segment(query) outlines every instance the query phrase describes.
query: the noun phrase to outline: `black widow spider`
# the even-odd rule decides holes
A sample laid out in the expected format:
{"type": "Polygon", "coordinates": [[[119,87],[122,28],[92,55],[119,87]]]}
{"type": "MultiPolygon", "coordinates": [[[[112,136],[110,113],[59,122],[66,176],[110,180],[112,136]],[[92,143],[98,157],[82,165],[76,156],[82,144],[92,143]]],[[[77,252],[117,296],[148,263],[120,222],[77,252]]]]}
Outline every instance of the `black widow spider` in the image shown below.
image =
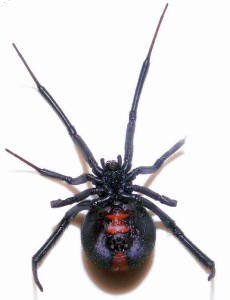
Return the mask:
{"type": "Polygon", "coordinates": [[[45,169],[40,168],[11,151],[7,149],[5,150],[38,171],[41,175],[62,180],[72,185],[77,185],[89,181],[96,187],[87,189],[67,199],[51,201],[51,207],[55,208],[78,203],[68,210],[54,231],[45,243],[32,257],[32,269],[35,282],[41,291],[43,290],[37,275],[37,265],[60,237],[73,218],[82,210],[89,210],[83,224],[81,234],[83,247],[90,260],[99,267],[114,271],[123,271],[134,268],[142,264],[152,251],[155,241],[155,225],[145,208],[149,209],[160,218],[162,222],[182,243],[210,272],[208,280],[212,279],[215,275],[215,263],[193,244],[171,218],[152,202],[138,194],[140,193],[169,206],[176,206],[178,202],[144,187],[131,183],[139,174],[152,174],[158,170],[166,160],[184,145],[184,138],[178,142],[166,152],[151,166],[143,166],[131,169],[131,165],[133,153],[133,143],[138,103],[150,63],[150,56],[162,21],[168,5],[166,4],[158,24],[146,58],[143,63],[138,80],[126,130],[124,162],[119,154],[117,160],[105,161],[102,157],[101,161],[101,167],[99,166],[90,150],[48,91],[40,84],[14,43],[13,46],[36,84],[39,92],[55,111],[66,127],[73,141],[81,150],[85,159],[91,168],[94,174],[83,174],[75,178],[67,176],[45,169]],[[91,200],[83,200],[92,195],[98,196],[91,200]]]}

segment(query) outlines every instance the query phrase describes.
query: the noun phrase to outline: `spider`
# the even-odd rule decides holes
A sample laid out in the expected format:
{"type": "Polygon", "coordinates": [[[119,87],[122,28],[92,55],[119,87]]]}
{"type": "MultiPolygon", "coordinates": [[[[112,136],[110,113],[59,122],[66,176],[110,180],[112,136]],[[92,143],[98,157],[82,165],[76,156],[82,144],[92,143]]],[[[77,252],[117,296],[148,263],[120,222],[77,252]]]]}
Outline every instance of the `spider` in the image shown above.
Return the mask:
{"type": "Polygon", "coordinates": [[[159,21],[146,57],[141,68],[129,116],[126,132],[124,158],[118,155],[116,160],[105,161],[102,157],[99,166],[88,146],[75,129],[57,103],[44,86],[41,85],[14,43],[13,46],[37,86],[39,92],[49,104],[64,124],[72,140],[81,150],[89,166],[92,170],[92,174],[83,174],[75,178],[63,175],[50,170],[39,167],[30,162],[8,149],[5,150],[25,163],[44,176],[59,179],[71,185],[77,185],[90,182],[96,187],[87,189],[75,195],[64,200],[57,200],[51,201],[51,207],[56,208],[76,204],[68,210],[49,238],[32,257],[32,270],[35,282],[40,290],[44,290],[38,278],[37,269],[39,263],[66,229],[74,217],[83,210],[88,210],[81,231],[81,239],[84,250],[91,261],[97,266],[116,272],[129,270],[140,266],[152,252],[155,242],[156,228],[146,208],[156,214],[173,235],[197,258],[199,262],[211,272],[208,277],[210,281],[215,275],[215,263],[186,237],[180,228],[176,225],[175,221],[164,212],[150,200],[140,195],[140,193],[161,203],[173,207],[177,206],[177,201],[153,191],[146,187],[133,184],[133,180],[140,174],[152,174],[158,170],[166,160],[183,146],[185,139],[180,140],[150,166],[142,166],[132,169],[133,142],[138,104],[145,79],[149,68],[151,55],[158,32],[168,5],[166,4],[159,21]],[[86,199],[94,194],[94,199],[86,199]]]}

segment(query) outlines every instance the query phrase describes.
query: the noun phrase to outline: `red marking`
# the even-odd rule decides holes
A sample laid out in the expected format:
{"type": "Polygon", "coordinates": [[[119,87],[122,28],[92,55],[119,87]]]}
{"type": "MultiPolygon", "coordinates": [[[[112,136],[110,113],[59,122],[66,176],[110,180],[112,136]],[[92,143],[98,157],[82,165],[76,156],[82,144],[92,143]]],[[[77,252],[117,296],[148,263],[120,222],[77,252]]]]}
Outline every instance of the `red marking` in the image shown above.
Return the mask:
{"type": "Polygon", "coordinates": [[[113,222],[110,222],[106,230],[106,233],[111,234],[121,233],[125,233],[129,232],[129,227],[124,223],[124,219],[128,217],[130,215],[123,213],[118,213],[116,214],[109,214],[105,216],[108,219],[112,221],[113,222]]]}
{"type": "Polygon", "coordinates": [[[116,214],[109,214],[105,216],[107,218],[111,220],[118,219],[118,220],[122,220],[128,217],[130,215],[123,213],[118,213],[116,214]]]}
{"type": "Polygon", "coordinates": [[[116,253],[113,257],[112,264],[112,271],[124,271],[128,270],[128,263],[127,258],[125,254],[121,252],[116,253]]]}

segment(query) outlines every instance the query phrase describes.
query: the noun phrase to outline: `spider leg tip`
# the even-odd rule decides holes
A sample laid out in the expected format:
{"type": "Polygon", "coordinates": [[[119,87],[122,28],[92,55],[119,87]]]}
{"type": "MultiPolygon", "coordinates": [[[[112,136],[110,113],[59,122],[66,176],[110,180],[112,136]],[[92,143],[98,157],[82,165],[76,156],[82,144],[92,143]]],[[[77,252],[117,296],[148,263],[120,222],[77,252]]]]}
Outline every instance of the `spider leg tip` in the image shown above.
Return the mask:
{"type": "Polygon", "coordinates": [[[172,201],[172,207],[176,207],[178,202],[176,201],[178,200],[173,200],[172,198],[173,203],[172,201]]]}
{"type": "Polygon", "coordinates": [[[39,281],[37,282],[36,283],[40,291],[43,292],[44,290],[42,286],[39,281]]]}
{"type": "Polygon", "coordinates": [[[19,52],[17,47],[15,43],[13,41],[12,45],[13,47],[16,51],[17,52],[19,52]]]}
{"type": "Polygon", "coordinates": [[[179,141],[179,142],[181,145],[185,144],[187,137],[186,136],[179,141]]]}
{"type": "Polygon", "coordinates": [[[37,286],[42,293],[43,291],[43,287],[40,282],[38,278],[37,269],[37,262],[36,264],[33,258],[32,261],[32,269],[34,281],[37,286]]]}
{"type": "Polygon", "coordinates": [[[5,151],[10,154],[13,155],[14,155],[16,154],[7,148],[5,148],[5,151]]]}
{"type": "Polygon", "coordinates": [[[50,201],[50,205],[52,209],[53,208],[59,207],[59,206],[62,202],[62,200],[60,199],[56,200],[54,200],[50,201]]]}
{"type": "Polygon", "coordinates": [[[214,266],[211,270],[211,272],[208,277],[208,281],[211,281],[215,276],[216,270],[215,272],[215,268],[214,266]]]}

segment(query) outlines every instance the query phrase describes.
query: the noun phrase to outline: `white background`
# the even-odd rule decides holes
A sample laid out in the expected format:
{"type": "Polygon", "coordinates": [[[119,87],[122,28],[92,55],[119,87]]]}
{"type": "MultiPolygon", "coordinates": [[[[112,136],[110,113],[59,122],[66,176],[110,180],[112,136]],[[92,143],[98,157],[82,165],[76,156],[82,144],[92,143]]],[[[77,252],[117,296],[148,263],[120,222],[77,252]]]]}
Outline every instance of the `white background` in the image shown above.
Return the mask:
{"type": "Polygon", "coordinates": [[[85,297],[93,299],[138,299],[142,298],[159,300],[174,299],[226,300],[230,297],[228,285],[229,277],[229,203],[230,199],[229,184],[230,149],[229,136],[230,12],[229,1],[170,1],[154,50],[151,66],[141,98],[135,139],[134,166],[151,164],[180,138],[187,137],[186,144],[178,156],[164,167],[154,179],[142,175],[136,182],[146,184],[154,190],[178,200],[177,209],[160,205],[195,243],[216,262],[217,273],[214,283],[207,282],[208,274],[174,237],[161,226],[157,217],[157,239],[153,259],[139,274],[129,274],[116,280],[91,269],[82,253],[80,239],[80,217],[68,229],[39,269],[39,276],[44,288],[43,295],[34,287],[31,274],[31,257],[38,249],[64,214],[66,208],[50,209],[49,201],[60,198],[64,199],[87,186],[71,187],[53,180],[43,178],[30,168],[4,152],[5,146],[40,166],[65,174],[75,176],[82,173],[82,166],[73,144],[61,122],[37,92],[33,82],[11,46],[12,41],[16,43],[40,80],[53,95],[93,151],[96,158],[112,159],[123,152],[124,136],[131,102],[139,71],[165,3],[161,1],[108,0],[60,1],[45,0],[33,1],[0,1],[0,135],[1,208],[0,212],[1,232],[0,278],[1,284],[0,299],[81,299],[85,297]]]}

